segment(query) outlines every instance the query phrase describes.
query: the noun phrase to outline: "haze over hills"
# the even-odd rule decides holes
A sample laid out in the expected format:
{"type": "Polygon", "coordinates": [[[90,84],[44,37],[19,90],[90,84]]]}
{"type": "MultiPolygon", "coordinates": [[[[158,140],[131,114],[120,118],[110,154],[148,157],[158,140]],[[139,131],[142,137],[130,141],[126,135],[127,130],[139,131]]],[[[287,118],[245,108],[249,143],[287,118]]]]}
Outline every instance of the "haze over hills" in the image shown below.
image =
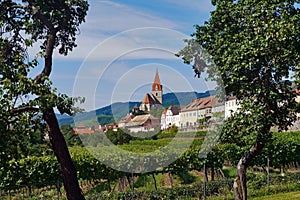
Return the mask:
{"type": "MultiPolygon", "coordinates": [[[[60,126],[68,124],[74,125],[74,118],[76,122],[83,122],[87,126],[91,126],[96,124],[94,123],[99,123],[100,125],[104,125],[119,120],[131,111],[135,105],[139,106],[141,102],[118,102],[112,104],[93,111],[85,112],[78,114],[73,118],[67,115],[63,115],[57,114],[57,117],[59,121],[60,126]]],[[[171,105],[179,105],[184,106],[188,104],[192,101],[197,98],[202,98],[207,97],[211,95],[215,95],[216,91],[212,90],[201,93],[195,92],[188,92],[168,93],[163,95],[163,107],[168,107],[171,105]]]]}

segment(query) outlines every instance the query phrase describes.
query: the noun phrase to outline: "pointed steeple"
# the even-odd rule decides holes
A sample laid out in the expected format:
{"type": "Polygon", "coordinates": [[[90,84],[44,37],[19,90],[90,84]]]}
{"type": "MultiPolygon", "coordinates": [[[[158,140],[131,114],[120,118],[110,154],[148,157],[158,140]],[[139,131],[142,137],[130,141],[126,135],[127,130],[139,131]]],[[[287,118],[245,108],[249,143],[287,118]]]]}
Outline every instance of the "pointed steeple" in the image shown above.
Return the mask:
{"type": "Polygon", "coordinates": [[[159,84],[160,86],[160,81],[158,71],[158,69],[156,69],[156,72],[154,82],[155,84],[159,84]]]}
{"type": "Polygon", "coordinates": [[[162,97],[163,87],[160,82],[158,71],[156,68],[156,72],[153,85],[152,86],[152,95],[154,98],[155,99],[160,103],[158,104],[162,104],[162,97]]]}
{"type": "Polygon", "coordinates": [[[152,91],[162,91],[162,86],[160,82],[159,74],[158,73],[158,69],[156,69],[156,72],[154,82],[152,86],[152,91]]]}

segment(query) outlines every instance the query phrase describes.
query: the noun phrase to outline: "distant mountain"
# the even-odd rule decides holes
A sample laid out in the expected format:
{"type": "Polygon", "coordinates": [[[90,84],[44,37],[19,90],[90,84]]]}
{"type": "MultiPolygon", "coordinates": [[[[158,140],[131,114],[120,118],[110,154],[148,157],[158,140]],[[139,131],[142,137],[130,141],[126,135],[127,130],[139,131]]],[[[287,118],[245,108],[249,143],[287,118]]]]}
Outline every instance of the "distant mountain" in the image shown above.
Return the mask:
{"type": "MultiPolygon", "coordinates": [[[[62,115],[58,114],[56,115],[59,121],[60,126],[68,124],[74,125],[74,119],[77,123],[82,122],[87,126],[92,126],[99,123],[99,124],[103,125],[114,122],[119,120],[128,113],[132,110],[135,105],[139,106],[141,102],[117,102],[119,103],[114,103],[108,106],[106,106],[96,110],[82,113],[78,114],[74,118],[67,115],[62,115]]],[[[163,107],[168,107],[172,105],[179,105],[184,106],[188,104],[197,98],[202,98],[217,94],[213,89],[212,91],[208,91],[201,93],[194,92],[190,92],[168,93],[163,95],[163,107]]]]}
{"type": "Polygon", "coordinates": [[[78,114],[74,117],[69,117],[71,116],[57,114],[60,126],[68,124],[74,125],[74,120],[77,124],[79,122],[83,122],[87,126],[91,126],[96,124],[94,123],[98,123],[102,125],[103,125],[114,122],[119,120],[133,109],[134,106],[137,105],[139,106],[140,102],[129,102],[121,103],[123,102],[118,102],[112,104],[93,111],[85,112],[78,114]]]}
{"type": "Polygon", "coordinates": [[[168,107],[172,105],[179,105],[184,106],[188,104],[197,98],[202,98],[214,95],[216,94],[216,91],[214,90],[210,90],[212,91],[207,91],[203,93],[191,92],[184,92],[172,93],[168,93],[163,95],[163,107],[168,107]]]}

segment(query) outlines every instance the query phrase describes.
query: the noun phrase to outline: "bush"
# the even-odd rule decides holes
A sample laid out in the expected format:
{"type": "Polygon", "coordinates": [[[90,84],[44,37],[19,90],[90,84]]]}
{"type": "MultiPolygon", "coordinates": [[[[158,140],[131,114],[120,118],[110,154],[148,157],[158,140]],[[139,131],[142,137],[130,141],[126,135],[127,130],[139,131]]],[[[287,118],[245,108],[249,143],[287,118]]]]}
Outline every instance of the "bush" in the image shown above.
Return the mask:
{"type": "MultiPolygon", "coordinates": [[[[114,200],[125,199],[135,199],[144,200],[148,199],[153,200],[167,199],[170,200],[198,198],[200,199],[203,195],[203,188],[204,188],[203,184],[198,184],[193,186],[179,187],[160,189],[156,191],[150,190],[152,191],[136,191],[135,190],[133,194],[132,191],[122,192],[107,193],[93,194],[87,197],[90,199],[114,200]]],[[[219,181],[208,182],[206,188],[206,192],[207,196],[224,195],[223,192],[230,189],[232,187],[233,181],[229,180],[225,180],[219,181]]]]}

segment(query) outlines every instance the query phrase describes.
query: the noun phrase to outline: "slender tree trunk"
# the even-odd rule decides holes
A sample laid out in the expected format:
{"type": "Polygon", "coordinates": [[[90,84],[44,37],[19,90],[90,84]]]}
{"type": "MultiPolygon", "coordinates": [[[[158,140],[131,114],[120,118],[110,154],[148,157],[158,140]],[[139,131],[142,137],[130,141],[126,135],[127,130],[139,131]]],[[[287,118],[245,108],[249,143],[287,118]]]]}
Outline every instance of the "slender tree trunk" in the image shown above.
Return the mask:
{"type": "Polygon", "coordinates": [[[171,188],[173,188],[173,180],[172,173],[170,172],[168,172],[169,179],[171,188]]]}
{"type": "Polygon", "coordinates": [[[211,170],[211,181],[214,181],[215,177],[215,169],[213,164],[212,163],[211,170]]]}
{"type": "MultiPolygon", "coordinates": [[[[247,188],[246,184],[247,182],[246,175],[246,171],[249,164],[262,150],[265,144],[264,145],[263,134],[259,133],[256,140],[255,144],[251,147],[249,151],[244,154],[240,159],[237,165],[237,171],[236,178],[234,181],[233,190],[234,188],[234,196],[235,200],[247,200],[247,188]]],[[[267,134],[268,133],[264,134],[267,135],[267,134]]]]}
{"type": "Polygon", "coordinates": [[[152,175],[154,182],[155,189],[157,192],[157,185],[155,175],[153,172],[152,175]]]}
{"type": "Polygon", "coordinates": [[[60,166],[60,170],[62,175],[63,183],[66,193],[68,199],[71,200],[81,200],[85,199],[83,195],[78,183],[76,169],[71,159],[65,140],[61,132],[59,127],[58,122],[53,109],[52,108],[43,112],[43,118],[46,122],[49,128],[49,136],[52,147],[53,150],[58,160],[58,162],[60,166]]]}
{"type": "Polygon", "coordinates": [[[204,171],[204,181],[207,182],[208,182],[208,177],[207,168],[205,166],[204,171]]]}

